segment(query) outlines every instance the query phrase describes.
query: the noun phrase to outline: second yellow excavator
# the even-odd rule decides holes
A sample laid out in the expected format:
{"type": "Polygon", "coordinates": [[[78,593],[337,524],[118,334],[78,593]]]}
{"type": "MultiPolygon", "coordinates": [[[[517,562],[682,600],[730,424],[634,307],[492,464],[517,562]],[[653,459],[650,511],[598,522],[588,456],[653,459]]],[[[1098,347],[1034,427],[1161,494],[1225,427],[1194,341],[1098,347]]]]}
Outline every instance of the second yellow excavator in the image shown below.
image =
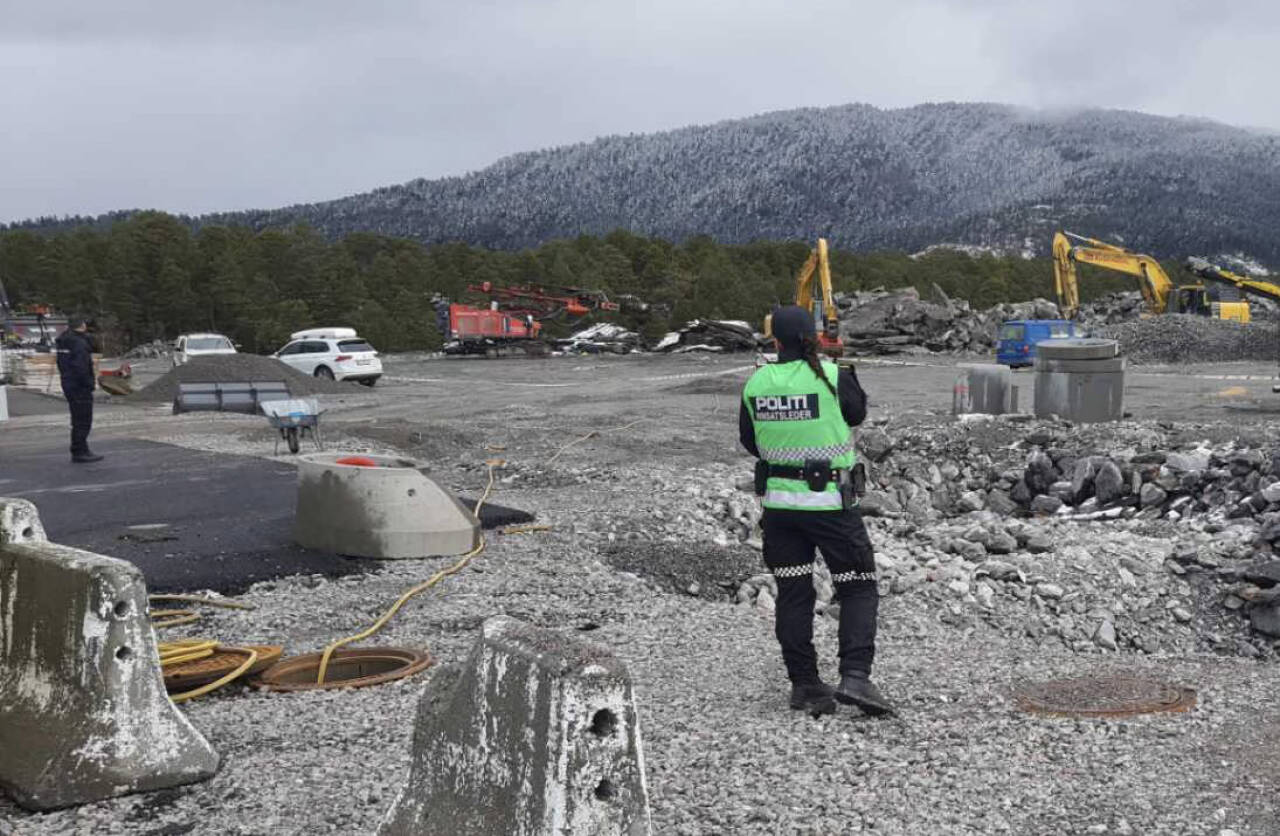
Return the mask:
{"type": "Polygon", "coordinates": [[[1280,286],[1271,281],[1238,274],[1198,257],[1189,257],[1185,264],[1186,268],[1210,284],[1219,284],[1234,288],[1242,294],[1250,295],[1280,303],[1280,286]]]}
{"type": "Polygon", "coordinates": [[[1155,315],[1174,312],[1198,314],[1226,320],[1250,322],[1250,306],[1226,282],[1175,286],[1156,259],[1100,240],[1063,231],[1054,234],[1053,249],[1055,289],[1063,318],[1074,319],[1079,311],[1079,296],[1076,263],[1084,263],[1127,274],[1136,277],[1149,313],[1155,315]]]}
{"type": "MultiPolygon", "coordinates": [[[[796,277],[795,304],[811,311],[818,330],[816,335],[819,351],[833,358],[843,357],[844,345],[839,333],[839,319],[833,295],[827,240],[820,237],[796,277]],[[813,282],[815,272],[818,278],[818,287],[814,289],[813,282]]],[[[767,315],[764,324],[765,337],[772,337],[771,326],[772,315],[767,315]]]]}

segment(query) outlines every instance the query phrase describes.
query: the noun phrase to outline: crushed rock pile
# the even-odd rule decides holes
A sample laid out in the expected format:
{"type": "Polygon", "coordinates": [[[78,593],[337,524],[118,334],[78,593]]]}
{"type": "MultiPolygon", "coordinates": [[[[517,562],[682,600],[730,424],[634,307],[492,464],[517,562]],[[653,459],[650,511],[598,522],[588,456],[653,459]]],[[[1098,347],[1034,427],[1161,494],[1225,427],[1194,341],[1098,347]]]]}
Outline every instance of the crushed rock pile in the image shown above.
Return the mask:
{"type": "Polygon", "coordinates": [[[1058,305],[1043,298],[1026,302],[1001,304],[980,312],[972,310],[967,301],[950,299],[936,284],[926,301],[913,286],[889,291],[880,288],[870,291],[836,295],[836,303],[839,310],[841,336],[849,354],[894,354],[908,351],[957,352],[986,353],[995,346],[999,327],[1004,321],[1014,319],[1053,319],[1059,316],[1058,305]]]}
{"type": "Polygon", "coordinates": [[[192,358],[187,364],[176,367],[132,396],[140,400],[159,402],[170,401],[176,396],[179,382],[199,382],[285,381],[291,396],[327,394],[353,393],[355,384],[324,379],[307,375],[271,357],[240,353],[192,358]]]}
{"type": "Polygon", "coordinates": [[[1108,294],[1080,304],[1079,319],[1087,326],[1093,328],[1138,319],[1146,308],[1145,301],[1139,291],[1127,291],[1108,294]]]}
{"type": "Polygon", "coordinates": [[[1253,323],[1244,324],[1188,314],[1165,314],[1094,329],[1093,335],[1119,340],[1121,350],[1132,362],[1143,363],[1225,362],[1234,361],[1270,361],[1277,358],[1280,345],[1276,324],[1253,323]]]}
{"type": "Polygon", "coordinates": [[[1179,523],[1211,536],[1211,546],[1165,548],[1163,566],[1176,575],[1200,571],[1223,587],[1214,592],[1226,608],[1247,616],[1255,632],[1280,638],[1280,508],[1280,447],[1266,438],[1237,438],[1215,444],[1203,439],[1193,442],[1165,425],[1131,422],[1108,426],[1075,427],[1060,422],[1017,422],[1004,420],[981,425],[958,424],[893,431],[883,426],[861,433],[858,445],[873,469],[873,488],[863,500],[864,515],[908,519],[944,540],[934,545],[973,560],[1023,550],[1035,553],[1054,549],[1054,539],[1009,526],[1008,521],[1041,520],[1167,526],[1179,523]],[[970,520],[974,523],[956,538],[936,522],[970,520]]]}
{"type": "MultiPolygon", "coordinates": [[[[1080,654],[1121,653],[1151,654],[1207,652],[1273,660],[1280,651],[1280,562],[1259,538],[1257,520],[1207,514],[1173,519],[1166,508],[1139,508],[1126,517],[1086,519],[1071,510],[1036,514],[1015,503],[1008,513],[978,506],[987,495],[978,486],[998,477],[1000,454],[975,467],[963,460],[975,449],[979,458],[993,449],[989,438],[968,436],[963,426],[942,445],[960,471],[945,491],[927,475],[917,474],[910,510],[873,512],[863,505],[873,542],[882,595],[896,598],[897,625],[943,623],[967,632],[980,623],[1009,636],[1027,637],[1044,646],[1061,646],[1080,654]],[[971,491],[979,496],[940,509],[928,500],[936,494],[945,499],[971,491]]],[[[601,540],[600,551],[617,568],[643,577],[662,590],[704,599],[730,601],[770,618],[776,602],[776,582],[760,561],[759,509],[742,468],[712,466],[682,472],[685,488],[669,496],[654,485],[654,506],[634,514],[613,516],[602,530],[582,534],[601,540]],[[708,555],[690,557],[701,548],[708,555]]],[[[911,467],[927,459],[905,441],[914,434],[903,434],[904,447],[888,453],[877,469],[878,492],[891,493],[907,484],[892,465],[898,456],[911,467]]],[[[815,612],[835,621],[840,609],[827,569],[815,562],[815,612]]],[[[1152,434],[1152,427],[1132,426],[1125,431],[1126,442],[1152,434]]],[[[1059,425],[1063,442],[1087,444],[1087,438],[1059,425]]],[[[1015,466],[1011,478],[1022,479],[1022,469],[1015,466]]],[[[1023,443],[1013,453],[1025,459],[1023,443]]]]}

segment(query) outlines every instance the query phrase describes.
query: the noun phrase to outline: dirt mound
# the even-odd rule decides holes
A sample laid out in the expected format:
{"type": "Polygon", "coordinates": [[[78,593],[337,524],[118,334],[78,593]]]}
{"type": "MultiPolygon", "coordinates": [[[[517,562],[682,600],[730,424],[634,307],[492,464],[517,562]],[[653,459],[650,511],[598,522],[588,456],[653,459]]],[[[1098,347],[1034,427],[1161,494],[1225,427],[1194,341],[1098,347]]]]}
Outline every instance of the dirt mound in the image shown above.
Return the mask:
{"type": "Polygon", "coordinates": [[[204,382],[285,381],[291,395],[296,397],[323,394],[355,393],[357,384],[327,380],[306,375],[271,357],[249,354],[230,354],[194,358],[186,364],[176,367],[132,396],[138,400],[160,402],[170,401],[175,397],[179,383],[204,382]]]}
{"type": "Polygon", "coordinates": [[[1274,324],[1244,324],[1188,314],[1167,314],[1122,323],[1094,330],[1095,335],[1117,339],[1124,354],[1136,363],[1161,363],[1267,361],[1277,357],[1278,335],[1274,324]]]}

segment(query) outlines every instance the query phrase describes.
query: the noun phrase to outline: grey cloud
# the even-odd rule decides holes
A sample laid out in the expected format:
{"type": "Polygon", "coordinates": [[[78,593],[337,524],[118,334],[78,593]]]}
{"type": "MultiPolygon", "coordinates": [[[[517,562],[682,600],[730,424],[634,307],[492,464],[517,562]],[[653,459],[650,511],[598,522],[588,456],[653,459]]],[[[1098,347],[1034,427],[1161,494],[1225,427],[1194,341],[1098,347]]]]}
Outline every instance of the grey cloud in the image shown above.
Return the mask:
{"type": "Polygon", "coordinates": [[[0,125],[0,220],[141,206],[193,212],[283,205],[337,196],[419,177],[437,177],[480,168],[507,154],[614,133],[645,132],[781,109],[862,101],[889,108],[939,100],[978,100],[1053,107],[1102,106],[1202,115],[1236,123],[1280,128],[1280,104],[1269,89],[1280,68],[1274,45],[1280,10],[1269,3],[1133,2],[1086,0],[1068,6],[1010,0],[901,0],[897,3],[651,0],[644,3],[562,0],[455,2],[225,2],[214,5],[122,0],[113,3],[19,2],[0,2],[0,111],[13,117],[0,125]]]}

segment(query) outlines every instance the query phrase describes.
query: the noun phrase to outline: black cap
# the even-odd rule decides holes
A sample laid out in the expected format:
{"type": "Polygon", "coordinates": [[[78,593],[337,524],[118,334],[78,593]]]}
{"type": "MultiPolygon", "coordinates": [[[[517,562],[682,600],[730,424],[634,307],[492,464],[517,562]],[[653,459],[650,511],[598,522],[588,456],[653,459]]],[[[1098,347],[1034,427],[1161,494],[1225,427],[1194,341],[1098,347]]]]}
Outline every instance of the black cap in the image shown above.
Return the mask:
{"type": "Polygon", "coordinates": [[[812,338],[816,330],[814,320],[808,309],[794,305],[777,307],[772,314],[771,327],[772,334],[784,348],[800,349],[806,337],[812,338]]]}
{"type": "Polygon", "coordinates": [[[83,326],[88,326],[89,320],[87,316],[74,315],[69,317],[68,316],[67,325],[70,330],[76,330],[83,326]]]}

